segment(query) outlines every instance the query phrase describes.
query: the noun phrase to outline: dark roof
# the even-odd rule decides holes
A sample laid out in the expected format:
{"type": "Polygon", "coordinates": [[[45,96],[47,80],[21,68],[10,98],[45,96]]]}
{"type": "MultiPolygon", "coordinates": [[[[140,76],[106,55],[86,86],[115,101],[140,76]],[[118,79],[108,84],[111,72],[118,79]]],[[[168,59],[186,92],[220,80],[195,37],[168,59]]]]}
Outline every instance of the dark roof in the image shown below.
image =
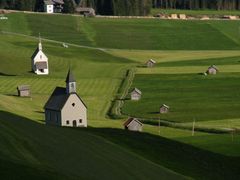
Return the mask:
{"type": "Polygon", "coordinates": [[[71,69],[69,69],[67,77],[65,82],[67,83],[70,82],[76,82],[76,81],[72,73],[71,69]]]}
{"type": "Polygon", "coordinates": [[[77,95],[80,100],[84,105],[87,109],[87,106],[86,105],[78,95],[77,93],[73,93],[69,94],[66,93],[66,88],[60,87],[56,87],[46,104],[45,103],[44,109],[48,109],[52,110],[59,111],[63,108],[70,95],[75,94],[77,95]]]}
{"type": "Polygon", "coordinates": [[[131,118],[133,117],[130,118],[126,121],[125,122],[123,125],[126,127],[133,121],[135,121],[141,125],[142,127],[143,124],[136,118],[131,118]]]}
{"type": "Polygon", "coordinates": [[[16,88],[20,91],[29,90],[30,90],[30,86],[28,85],[21,85],[16,88]]]}
{"type": "Polygon", "coordinates": [[[47,69],[47,62],[45,61],[41,61],[43,62],[36,62],[35,64],[37,69],[47,69]]]}
{"type": "Polygon", "coordinates": [[[51,1],[55,4],[64,4],[64,1],[62,0],[53,0],[51,1]]]}
{"type": "Polygon", "coordinates": [[[37,47],[32,56],[31,59],[34,59],[38,52],[39,52],[39,48],[37,47]]]}
{"type": "Polygon", "coordinates": [[[62,109],[62,108],[67,100],[69,95],[66,92],[66,88],[58,87],[56,87],[49,99],[45,105],[44,108],[47,109],[57,110],[57,111],[62,109]]]}
{"type": "Polygon", "coordinates": [[[50,0],[44,0],[44,4],[49,5],[53,5],[53,2],[50,0]]]}

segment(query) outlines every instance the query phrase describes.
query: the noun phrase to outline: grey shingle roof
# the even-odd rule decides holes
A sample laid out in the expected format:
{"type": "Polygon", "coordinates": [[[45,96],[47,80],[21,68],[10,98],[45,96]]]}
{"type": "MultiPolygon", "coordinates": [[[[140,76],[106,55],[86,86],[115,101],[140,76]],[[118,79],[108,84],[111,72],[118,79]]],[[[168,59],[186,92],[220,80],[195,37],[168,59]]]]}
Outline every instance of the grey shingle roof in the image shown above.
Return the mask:
{"type": "Polygon", "coordinates": [[[52,94],[47,102],[44,107],[45,109],[49,109],[59,111],[61,110],[67,100],[69,96],[66,92],[66,88],[58,87],[56,87],[52,94]]]}
{"type": "Polygon", "coordinates": [[[37,69],[47,69],[47,62],[45,61],[41,62],[36,62],[35,64],[37,69]]]}
{"type": "Polygon", "coordinates": [[[50,0],[44,0],[44,4],[49,5],[53,5],[53,2],[50,0]]]}
{"type": "Polygon", "coordinates": [[[61,110],[64,106],[70,95],[75,94],[77,95],[80,100],[84,105],[87,109],[87,106],[86,105],[78,95],[77,93],[67,94],[66,92],[66,88],[60,87],[56,87],[46,104],[45,103],[44,109],[48,109],[57,111],[61,111],[61,110]]]}
{"type": "Polygon", "coordinates": [[[67,83],[70,82],[76,82],[76,81],[72,73],[71,69],[69,69],[67,77],[65,82],[67,83]]]}

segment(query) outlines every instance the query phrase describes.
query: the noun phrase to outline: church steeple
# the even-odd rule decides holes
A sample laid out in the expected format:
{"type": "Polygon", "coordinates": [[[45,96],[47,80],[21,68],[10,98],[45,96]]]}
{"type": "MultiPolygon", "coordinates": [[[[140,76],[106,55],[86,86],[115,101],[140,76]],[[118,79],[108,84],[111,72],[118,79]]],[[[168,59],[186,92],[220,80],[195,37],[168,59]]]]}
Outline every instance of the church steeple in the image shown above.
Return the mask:
{"type": "Polygon", "coordinates": [[[42,51],[42,46],[40,32],[39,34],[39,40],[38,49],[42,51]]]}
{"type": "Polygon", "coordinates": [[[66,80],[65,83],[66,81],[66,92],[67,94],[76,93],[76,82],[71,70],[72,69],[69,69],[66,80]]]}

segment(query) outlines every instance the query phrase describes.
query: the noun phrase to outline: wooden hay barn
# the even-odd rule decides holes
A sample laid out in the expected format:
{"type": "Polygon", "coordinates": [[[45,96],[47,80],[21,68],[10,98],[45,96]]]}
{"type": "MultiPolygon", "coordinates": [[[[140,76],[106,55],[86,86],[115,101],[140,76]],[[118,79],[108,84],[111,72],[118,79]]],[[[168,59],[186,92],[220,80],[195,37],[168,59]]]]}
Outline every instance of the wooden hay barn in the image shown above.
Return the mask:
{"type": "Polygon", "coordinates": [[[213,75],[217,74],[218,70],[219,71],[217,67],[215,65],[211,65],[213,66],[210,66],[206,72],[208,74],[213,75]]]}
{"type": "Polygon", "coordinates": [[[156,61],[152,59],[150,59],[146,62],[146,66],[149,68],[154,67],[154,66],[156,63],[156,61]]]}
{"type": "Polygon", "coordinates": [[[131,93],[131,100],[140,100],[141,98],[142,92],[138,89],[136,88],[135,87],[131,93]]]}
{"type": "Polygon", "coordinates": [[[30,86],[28,85],[21,85],[17,87],[18,95],[18,96],[23,97],[30,97],[31,93],[30,95],[30,86]]]}
{"type": "Polygon", "coordinates": [[[169,112],[170,107],[165,104],[163,104],[160,108],[160,114],[165,114],[169,112]]]}
{"type": "Polygon", "coordinates": [[[137,131],[141,132],[143,127],[143,124],[136,118],[129,118],[126,122],[125,120],[124,127],[125,129],[131,131],[137,131]]]}

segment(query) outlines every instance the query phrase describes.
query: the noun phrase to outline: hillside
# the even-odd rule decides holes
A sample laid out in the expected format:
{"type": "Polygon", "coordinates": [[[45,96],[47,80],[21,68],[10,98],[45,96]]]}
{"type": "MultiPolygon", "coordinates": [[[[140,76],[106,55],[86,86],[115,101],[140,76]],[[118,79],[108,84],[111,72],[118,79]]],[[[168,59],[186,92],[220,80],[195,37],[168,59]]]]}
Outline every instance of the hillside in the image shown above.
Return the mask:
{"type": "Polygon", "coordinates": [[[50,179],[54,178],[61,179],[99,179],[99,177],[106,179],[144,179],[148,178],[153,179],[158,179],[160,175],[162,179],[167,179],[171,178],[184,179],[184,178],[160,166],[138,156],[100,137],[85,131],[51,127],[47,127],[15,115],[0,111],[0,117],[1,121],[0,126],[1,131],[0,150],[1,159],[0,160],[1,172],[0,174],[3,179],[7,178],[20,179],[25,178],[50,179]],[[10,174],[13,168],[18,170],[14,173],[10,174]]]}
{"type": "Polygon", "coordinates": [[[159,104],[164,100],[169,102],[174,112],[163,119],[175,122],[191,128],[193,115],[198,117],[197,126],[208,129],[215,128],[236,129],[240,127],[239,120],[239,100],[238,86],[240,65],[238,58],[240,57],[238,31],[239,21],[165,21],[138,19],[83,18],[69,15],[51,15],[15,13],[6,15],[10,18],[5,21],[0,21],[0,84],[0,135],[5,138],[0,139],[0,165],[5,171],[4,177],[25,178],[29,176],[41,179],[100,179],[124,179],[180,179],[184,176],[196,179],[235,179],[239,177],[239,171],[240,143],[238,134],[216,134],[208,131],[200,132],[196,131],[194,137],[191,130],[168,127],[161,127],[161,134],[157,125],[151,124],[144,124],[144,133],[133,133],[123,130],[123,123],[126,119],[110,119],[108,113],[111,106],[121,92],[119,90],[124,83],[127,70],[135,68],[136,72],[131,88],[137,85],[143,90],[144,96],[141,101],[134,103],[127,101],[123,107],[123,112],[136,116],[156,118],[159,104]],[[60,128],[45,126],[43,106],[56,86],[65,86],[65,79],[70,66],[77,81],[77,91],[88,107],[88,118],[89,128],[83,129],[60,128]],[[41,33],[43,50],[49,58],[50,72],[49,76],[37,76],[31,73],[30,58],[37,45],[39,33],[41,33]],[[31,86],[32,98],[18,98],[16,88],[19,84],[27,84],[31,86]],[[200,75],[210,64],[216,64],[221,70],[217,76],[207,77],[200,75]],[[153,58],[158,62],[156,67],[150,69],[142,67],[148,58],[153,58]],[[208,111],[212,106],[207,101],[209,95],[215,111],[208,111]],[[69,48],[63,48],[62,42],[68,43],[69,48]],[[225,105],[229,105],[226,114],[225,105]],[[183,88],[178,84],[185,84],[183,88]]]}
{"type": "Polygon", "coordinates": [[[239,21],[175,21],[152,19],[110,19],[88,18],[86,19],[73,16],[40,15],[19,13],[6,15],[9,17],[9,21],[1,21],[1,31],[7,31],[21,33],[36,36],[41,33],[42,37],[55,40],[82,45],[105,48],[155,50],[228,50],[239,49],[239,42],[238,33],[239,21]],[[21,24],[15,23],[21,20],[21,24]]]}

